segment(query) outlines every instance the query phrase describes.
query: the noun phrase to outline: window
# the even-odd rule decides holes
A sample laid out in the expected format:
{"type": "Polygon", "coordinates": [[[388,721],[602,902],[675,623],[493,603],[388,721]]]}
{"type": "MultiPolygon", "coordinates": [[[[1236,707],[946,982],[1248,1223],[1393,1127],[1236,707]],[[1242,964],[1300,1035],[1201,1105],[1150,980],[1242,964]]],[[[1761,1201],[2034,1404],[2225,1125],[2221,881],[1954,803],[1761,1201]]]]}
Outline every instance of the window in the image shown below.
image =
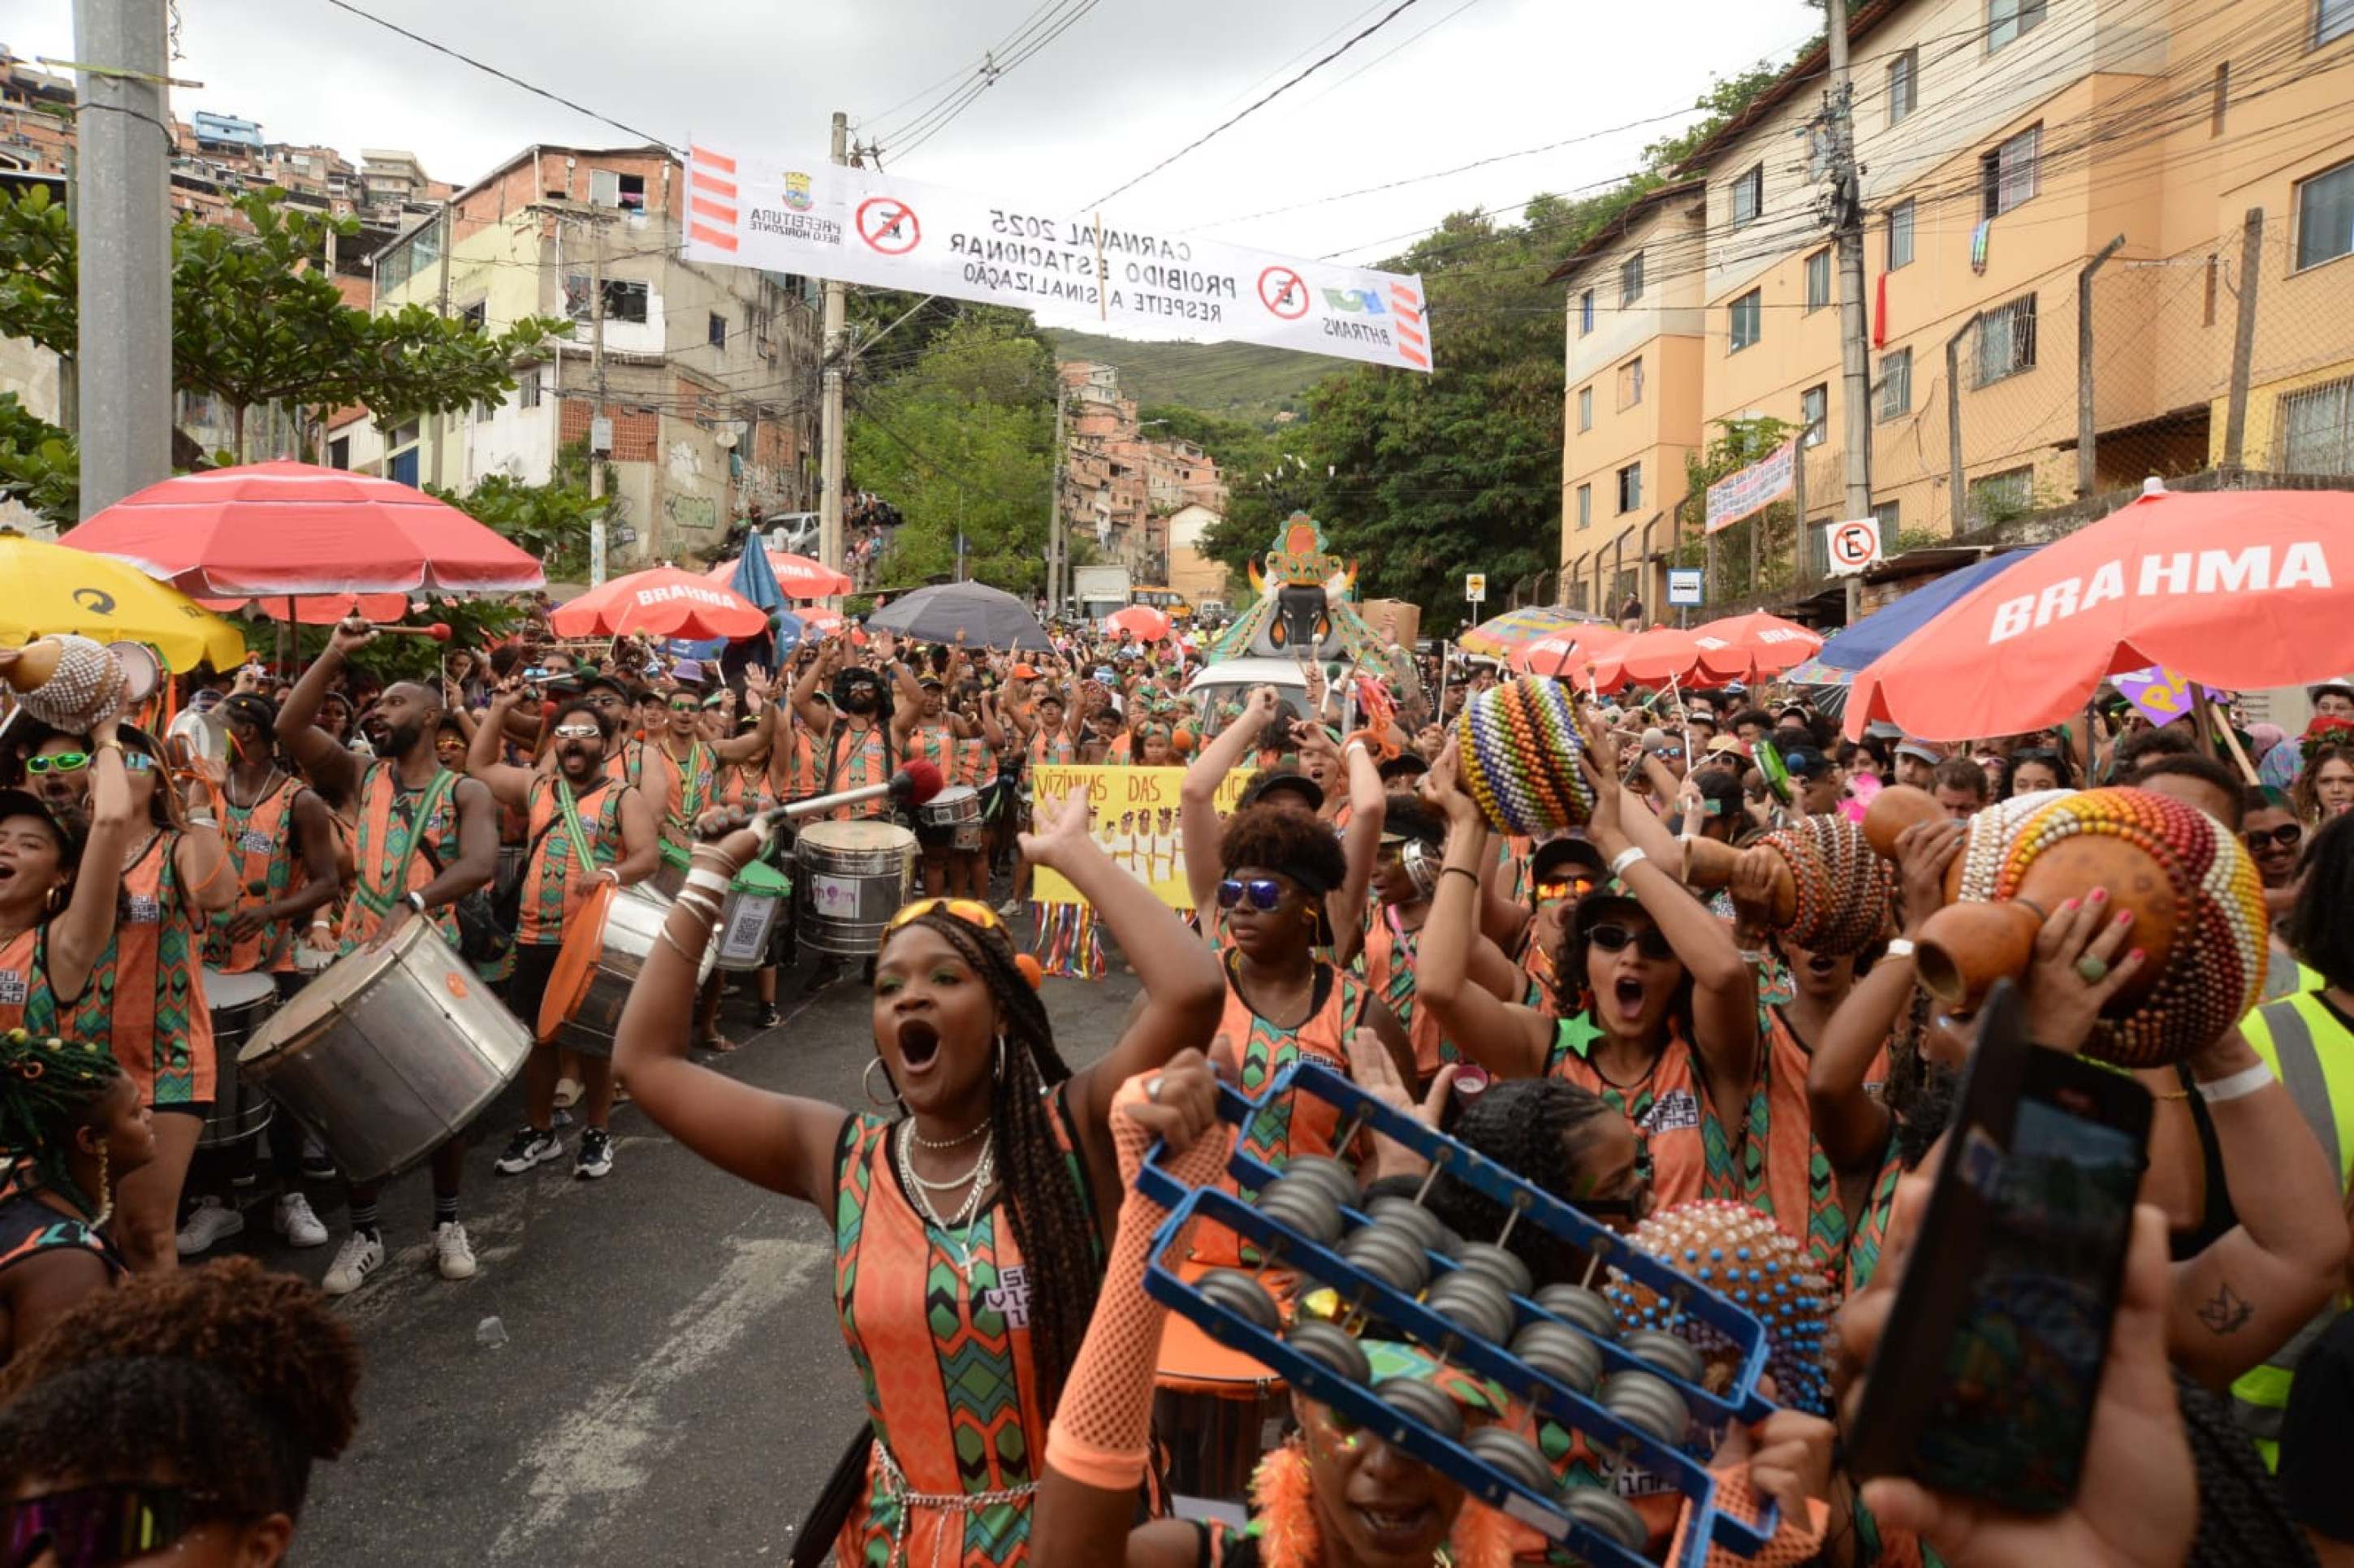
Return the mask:
{"type": "Polygon", "coordinates": [[[2317,0],[2313,47],[2317,48],[2340,38],[2354,35],[2354,0],[2317,0]]]}
{"type": "Polygon", "coordinates": [[[1909,347],[1892,352],[1882,358],[1878,380],[1877,418],[1883,419],[1903,416],[1910,412],[1910,392],[1912,353],[1909,347]]]}
{"type": "Polygon", "coordinates": [[[535,366],[524,370],[518,377],[518,408],[530,409],[540,407],[542,402],[542,367],[535,366]]]}
{"type": "Polygon", "coordinates": [[[1583,529],[1590,526],[1592,515],[1592,484],[1580,484],[1575,493],[1575,527],[1583,529]]]}
{"type": "Polygon", "coordinates": [[[1617,473],[1618,509],[1621,514],[1636,510],[1641,505],[1642,496],[1641,466],[1639,461],[1619,469],[1617,473]]]}
{"type": "Polygon", "coordinates": [[[1622,410],[1640,404],[1644,394],[1644,370],[1642,359],[1638,355],[1619,367],[1617,374],[1617,408],[1622,410]]]}
{"type": "Polygon", "coordinates": [[[2354,376],[2281,397],[2277,423],[2280,433],[2276,466],[2285,472],[2339,474],[2354,473],[2354,376]]]}
{"type": "Polygon", "coordinates": [[[1907,49],[1894,57],[1888,65],[1886,73],[1887,124],[1893,127],[1911,114],[1917,104],[1917,49],[1907,49]]]}
{"type": "Polygon", "coordinates": [[[1819,384],[1801,392],[1800,417],[1803,429],[1801,445],[1806,448],[1819,446],[1827,440],[1828,428],[1828,384],[1819,384]]]}
{"type": "Polygon", "coordinates": [[[1593,387],[1589,386],[1577,390],[1577,429],[1581,432],[1589,431],[1593,426],[1594,407],[1593,387]]]}
{"type": "Polygon", "coordinates": [[[1892,500],[1874,503],[1871,509],[1871,514],[1880,525],[1883,550],[1893,551],[1899,529],[1901,510],[1899,503],[1892,500]]]}
{"type": "Polygon", "coordinates": [[[2218,64],[2214,74],[2211,114],[2211,136],[2221,136],[2225,132],[2229,89],[2230,62],[2226,61],[2218,64]]]}
{"type": "Polygon", "coordinates": [[[1889,209],[1886,220],[1886,270],[1892,271],[1910,264],[1914,257],[1914,221],[1916,207],[1914,199],[1908,199],[1889,209]]]}
{"type": "Polygon", "coordinates": [[[1804,265],[1805,310],[1810,312],[1825,307],[1830,302],[1831,282],[1831,252],[1828,247],[1807,256],[1804,265]]]}
{"type": "Polygon", "coordinates": [[[642,211],[645,204],[645,183],[642,175],[629,175],[603,169],[592,169],[589,175],[590,205],[642,211]]]}
{"type": "Polygon", "coordinates": [[[2298,184],[2296,191],[2297,225],[2296,266],[2301,270],[2354,252],[2354,162],[2298,184]]]}
{"type": "Polygon", "coordinates": [[[1734,227],[1741,227],[1755,221],[1761,214],[1763,191],[1763,167],[1762,163],[1735,179],[1731,188],[1731,222],[1734,227]]]}
{"type": "Polygon", "coordinates": [[[725,350],[728,336],[728,326],[726,317],[716,313],[708,313],[706,334],[708,346],[725,350]]]}
{"type": "Polygon", "coordinates": [[[2025,514],[2033,508],[2033,469],[2031,465],[1982,477],[1969,482],[1970,513],[1980,522],[1999,522],[2025,514]]]}
{"type": "Polygon", "coordinates": [[[328,465],[331,469],[348,471],[350,467],[350,454],[351,441],[349,437],[338,437],[330,441],[328,448],[328,465]]]}
{"type": "Polygon", "coordinates": [[[478,333],[484,329],[487,321],[486,302],[476,302],[460,308],[458,313],[459,319],[472,330],[478,333]]]}
{"type": "Polygon", "coordinates": [[[2036,297],[2032,293],[1981,315],[1977,336],[1975,387],[1982,387],[1996,381],[2032,368],[2036,362],[2036,297]]]}
{"type": "Polygon", "coordinates": [[[1640,298],[1644,288],[1644,254],[1638,250],[1622,264],[1620,270],[1620,308],[1631,305],[1640,298]]]}
{"type": "Polygon", "coordinates": [[[1582,291],[1579,303],[1580,322],[1580,335],[1589,334],[1594,331],[1596,313],[1595,294],[1592,289],[1582,291]]]}
{"type": "Polygon", "coordinates": [[[2045,18],[2048,0],[1989,0],[1988,53],[1997,52],[2041,24],[2045,18]]]}
{"type": "Polygon", "coordinates": [[[609,281],[604,285],[604,313],[609,321],[642,323],[648,320],[649,285],[642,281],[609,281]]]}
{"type": "Polygon", "coordinates": [[[2019,207],[2034,196],[2038,192],[2041,126],[2037,125],[2015,134],[1981,157],[1982,217],[1992,218],[2019,207]]]}
{"type": "Polygon", "coordinates": [[[1729,352],[1738,352],[1756,343],[1761,335],[1762,317],[1762,291],[1753,290],[1732,302],[1729,308],[1729,352]]]}

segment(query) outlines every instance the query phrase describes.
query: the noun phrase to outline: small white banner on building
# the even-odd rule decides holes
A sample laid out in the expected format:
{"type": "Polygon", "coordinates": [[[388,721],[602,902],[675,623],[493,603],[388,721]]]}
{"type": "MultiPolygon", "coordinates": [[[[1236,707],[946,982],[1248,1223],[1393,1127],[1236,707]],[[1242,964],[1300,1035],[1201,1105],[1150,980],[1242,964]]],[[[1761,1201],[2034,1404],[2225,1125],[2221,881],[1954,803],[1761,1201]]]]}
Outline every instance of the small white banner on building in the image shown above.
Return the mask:
{"type": "Polygon", "coordinates": [[[1015,195],[970,193],[810,158],[698,144],[692,149],[688,177],[685,254],[689,260],[758,268],[1027,309],[1046,324],[1150,340],[1240,341],[1426,372],[1433,363],[1420,278],[1257,251],[1094,211],[1066,214],[1015,195]]]}
{"type": "Polygon", "coordinates": [[[1735,524],[1792,491],[1795,437],[1764,458],[1710,486],[1706,497],[1705,532],[1712,534],[1735,524]]]}
{"type": "Polygon", "coordinates": [[[1670,607],[1698,607],[1702,603],[1703,587],[1702,568],[1670,568],[1668,573],[1667,600],[1670,607]]]}
{"type": "Polygon", "coordinates": [[[1879,521],[1875,516],[1833,522],[1827,526],[1826,547],[1829,572],[1834,576],[1854,575],[1882,558],[1882,544],[1879,521]]]}

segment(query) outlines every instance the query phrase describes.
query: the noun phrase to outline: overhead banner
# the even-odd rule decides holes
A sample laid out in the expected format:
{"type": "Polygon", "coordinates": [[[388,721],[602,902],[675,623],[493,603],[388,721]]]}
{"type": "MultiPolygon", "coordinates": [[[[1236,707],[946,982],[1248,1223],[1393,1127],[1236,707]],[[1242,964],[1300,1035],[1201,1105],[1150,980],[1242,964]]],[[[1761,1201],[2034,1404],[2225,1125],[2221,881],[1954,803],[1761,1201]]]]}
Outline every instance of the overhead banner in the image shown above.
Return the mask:
{"type": "Polygon", "coordinates": [[[1137,339],[1245,342],[1426,372],[1433,366],[1420,278],[1248,249],[1104,212],[1065,213],[1010,193],[975,194],[830,162],[697,144],[690,151],[685,256],[693,261],[749,267],[1026,309],[1043,323],[1137,339]]]}
{"type": "Polygon", "coordinates": [[[1705,533],[1712,534],[1739,522],[1792,491],[1796,438],[1791,439],[1764,458],[1710,486],[1706,493],[1705,533]]]}

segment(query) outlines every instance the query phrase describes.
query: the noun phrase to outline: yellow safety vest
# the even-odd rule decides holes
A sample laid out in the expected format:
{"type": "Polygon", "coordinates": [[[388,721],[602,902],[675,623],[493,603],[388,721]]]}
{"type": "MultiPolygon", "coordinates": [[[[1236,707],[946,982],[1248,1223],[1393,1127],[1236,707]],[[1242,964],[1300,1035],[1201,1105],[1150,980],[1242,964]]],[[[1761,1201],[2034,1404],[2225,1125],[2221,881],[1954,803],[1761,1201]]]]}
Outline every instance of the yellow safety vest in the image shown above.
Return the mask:
{"type": "MultiPolygon", "coordinates": [[[[2260,1006],[2242,1022],[2243,1033],[2288,1091],[2339,1177],[2341,1198],[2354,1181],[2354,1037],[2314,991],[2302,991],[2260,1006]]],[[[2308,1347],[2333,1325],[2347,1305],[2340,1294],[2264,1362],[2234,1381],[2232,1394],[2235,1418],[2272,1468],[2278,1466],[2278,1438],[2296,1369],[2308,1347]]]]}

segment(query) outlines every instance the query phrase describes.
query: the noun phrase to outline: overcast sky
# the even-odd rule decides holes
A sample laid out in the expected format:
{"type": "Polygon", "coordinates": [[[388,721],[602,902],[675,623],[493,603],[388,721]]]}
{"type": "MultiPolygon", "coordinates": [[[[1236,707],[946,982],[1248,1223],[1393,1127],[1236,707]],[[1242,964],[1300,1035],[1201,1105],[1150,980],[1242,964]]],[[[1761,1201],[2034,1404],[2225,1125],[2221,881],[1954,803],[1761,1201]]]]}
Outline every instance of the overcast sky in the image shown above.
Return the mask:
{"type": "MultiPolygon", "coordinates": [[[[861,138],[882,137],[887,164],[917,178],[1060,206],[1087,202],[1142,172],[1396,5],[1388,0],[1100,0],[902,162],[892,154],[907,122],[1033,16],[1059,20],[1086,0],[362,0],[364,8],[675,144],[701,133],[786,154],[823,154],[831,111],[848,110],[861,138]]],[[[1209,228],[1229,241],[1301,255],[1373,260],[1453,209],[1511,207],[1535,192],[1586,186],[1628,171],[1646,142],[1688,121],[1636,127],[1458,175],[1235,223],[1229,219],[1610,128],[1686,106],[1709,80],[1769,54],[1783,59],[1819,18],[1802,0],[1678,0],[1625,6],[1592,0],[1416,0],[1394,21],[1270,105],[1111,204],[1121,222],[1209,228]]],[[[202,109],[259,120],[270,140],[410,149],[434,177],[463,185],[529,143],[620,144],[626,135],[317,0],[180,0],[183,55],[172,74],[206,84],[172,94],[177,114],[202,109]]],[[[21,56],[72,57],[71,0],[8,0],[1,39],[21,56]]]]}

